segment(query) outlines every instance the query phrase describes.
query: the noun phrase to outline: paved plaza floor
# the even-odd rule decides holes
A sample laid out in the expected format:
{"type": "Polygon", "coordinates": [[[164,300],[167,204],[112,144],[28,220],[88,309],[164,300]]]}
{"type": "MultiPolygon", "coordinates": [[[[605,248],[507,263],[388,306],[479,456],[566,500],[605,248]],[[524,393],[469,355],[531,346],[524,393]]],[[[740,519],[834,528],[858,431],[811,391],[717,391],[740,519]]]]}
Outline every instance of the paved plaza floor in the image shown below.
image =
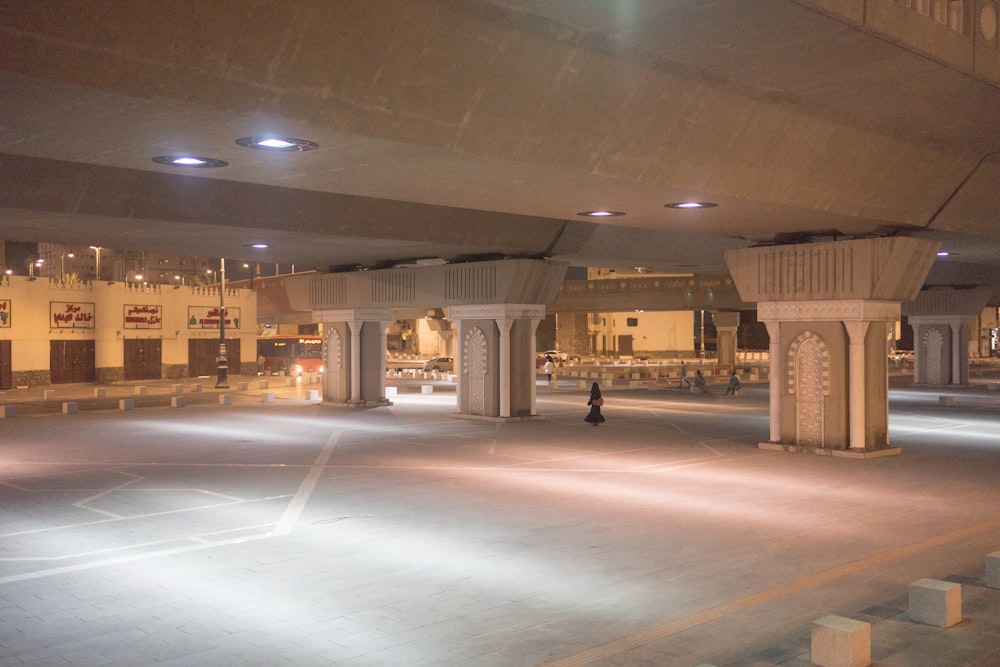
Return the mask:
{"type": "Polygon", "coordinates": [[[539,421],[503,424],[454,418],[455,390],[439,383],[430,395],[403,385],[391,407],[352,411],[306,400],[305,387],[282,388],[271,403],[251,389],[228,406],[209,399],[176,408],[152,403],[127,412],[95,404],[70,415],[23,405],[16,417],[0,420],[0,665],[291,665],[508,667],[513,666],[808,666],[811,622],[832,613],[872,623],[872,661],[880,666],[1000,666],[1000,590],[985,586],[984,557],[1000,548],[1000,393],[980,386],[942,390],[911,388],[907,378],[893,378],[889,438],[903,455],[866,461],[760,451],[755,446],[768,435],[767,386],[747,386],[739,396],[634,389],[605,391],[607,424],[595,428],[584,422],[587,392],[574,388],[538,389],[539,421]],[[963,622],[947,629],[917,623],[908,616],[907,585],[924,577],[962,584],[963,622]]]}

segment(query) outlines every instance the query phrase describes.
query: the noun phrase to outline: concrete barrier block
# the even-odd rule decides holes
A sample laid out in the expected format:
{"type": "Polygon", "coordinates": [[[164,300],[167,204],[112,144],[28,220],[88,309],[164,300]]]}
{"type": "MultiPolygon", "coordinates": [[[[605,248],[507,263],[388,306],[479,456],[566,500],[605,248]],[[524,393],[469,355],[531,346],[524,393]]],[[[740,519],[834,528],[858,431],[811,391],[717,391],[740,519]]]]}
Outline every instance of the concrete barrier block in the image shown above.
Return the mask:
{"type": "Polygon", "coordinates": [[[988,587],[1000,589],[1000,551],[986,555],[986,582],[988,587]]]}
{"type": "Polygon", "coordinates": [[[218,398],[220,405],[228,406],[233,404],[233,398],[231,394],[220,394],[218,398]]]}
{"type": "Polygon", "coordinates": [[[866,667],[871,664],[871,627],[869,623],[834,615],[829,615],[813,622],[811,633],[811,647],[810,662],[821,667],[866,667]]]}
{"type": "Polygon", "coordinates": [[[585,380],[577,380],[576,385],[577,389],[587,389],[589,383],[585,380]]]}
{"type": "Polygon", "coordinates": [[[0,408],[0,418],[11,418],[16,416],[17,412],[16,405],[2,405],[0,408]]]}
{"type": "Polygon", "coordinates": [[[261,402],[274,402],[274,392],[265,392],[261,394],[261,402]]]}
{"type": "Polygon", "coordinates": [[[961,584],[924,578],[909,584],[909,608],[908,613],[911,619],[917,622],[940,627],[950,627],[962,621],[962,607],[961,584]]]}
{"type": "Polygon", "coordinates": [[[43,390],[43,400],[54,400],[56,397],[56,390],[43,390]]]}
{"type": "Polygon", "coordinates": [[[76,414],[78,411],[78,402],[62,402],[62,414],[76,414]]]}
{"type": "Polygon", "coordinates": [[[941,406],[945,406],[947,407],[954,406],[955,402],[954,397],[950,396],[938,396],[938,404],[941,406]]]}
{"type": "Polygon", "coordinates": [[[394,397],[398,395],[398,388],[393,386],[386,386],[385,389],[385,395],[388,399],[388,397],[394,397]]]}
{"type": "Polygon", "coordinates": [[[147,386],[134,386],[134,394],[137,396],[146,396],[148,392],[147,386]]]}
{"type": "Polygon", "coordinates": [[[247,382],[239,382],[238,385],[238,390],[242,391],[246,391],[249,390],[249,383],[247,382]]]}
{"type": "Polygon", "coordinates": [[[184,391],[184,385],[182,384],[174,384],[173,387],[173,393],[176,394],[182,394],[184,391]]]}
{"type": "Polygon", "coordinates": [[[171,396],[171,407],[176,408],[180,408],[185,407],[185,398],[182,396],[171,396]]]}
{"type": "Polygon", "coordinates": [[[433,385],[421,385],[421,393],[424,394],[432,394],[434,390],[434,389],[433,385]]]}
{"type": "Polygon", "coordinates": [[[119,410],[124,411],[133,410],[135,406],[134,399],[129,398],[127,399],[119,399],[119,410]]]}
{"type": "Polygon", "coordinates": [[[191,386],[191,392],[196,393],[202,392],[203,386],[201,383],[196,383],[191,386]]]}
{"type": "Polygon", "coordinates": [[[269,381],[267,380],[259,380],[258,383],[258,388],[263,389],[267,389],[269,386],[269,381]]]}
{"type": "Polygon", "coordinates": [[[987,391],[1000,391],[1000,383],[988,383],[987,386],[987,391]]]}
{"type": "Polygon", "coordinates": [[[307,390],[307,400],[313,401],[320,400],[319,391],[317,390],[307,390]]]}
{"type": "Polygon", "coordinates": [[[106,396],[106,389],[102,387],[98,387],[93,389],[93,396],[98,398],[102,398],[106,396]]]}

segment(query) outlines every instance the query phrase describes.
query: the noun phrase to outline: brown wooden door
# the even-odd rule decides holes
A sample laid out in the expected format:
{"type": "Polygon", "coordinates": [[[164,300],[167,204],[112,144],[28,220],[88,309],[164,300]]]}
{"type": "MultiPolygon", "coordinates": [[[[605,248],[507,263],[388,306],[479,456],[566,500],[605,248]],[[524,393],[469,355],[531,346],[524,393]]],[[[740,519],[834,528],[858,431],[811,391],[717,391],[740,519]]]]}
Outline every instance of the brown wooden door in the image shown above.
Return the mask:
{"type": "Polygon", "coordinates": [[[12,370],[11,353],[12,345],[10,340],[0,340],[0,390],[10,389],[13,387],[12,378],[12,370]]]}
{"type": "Polygon", "coordinates": [[[633,356],[633,335],[618,335],[618,352],[619,356],[633,356]]]}
{"type": "Polygon", "coordinates": [[[160,379],[162,375],[162,341],[158,339],[124,339],[124,380],[160,379]]]}
{"type": "Polygon", "coordinates": [[[50,341],[50,382],[54,384],[75,383],[91,383],[95,381],[95,342],[91,340],[84,340],[74,341],[50,341]]]}
{"type": "MultiPolygon", "coordinates": [[[[189,377],[206,376],[213,377],[218,375],[218,365],[217,360],[219,349],[219,339],[189,339],[189,377]]],[[[226,353],[228,364],[228,375],[241,374],[240,355],[240,339],[226,339],[226,353]]]]}

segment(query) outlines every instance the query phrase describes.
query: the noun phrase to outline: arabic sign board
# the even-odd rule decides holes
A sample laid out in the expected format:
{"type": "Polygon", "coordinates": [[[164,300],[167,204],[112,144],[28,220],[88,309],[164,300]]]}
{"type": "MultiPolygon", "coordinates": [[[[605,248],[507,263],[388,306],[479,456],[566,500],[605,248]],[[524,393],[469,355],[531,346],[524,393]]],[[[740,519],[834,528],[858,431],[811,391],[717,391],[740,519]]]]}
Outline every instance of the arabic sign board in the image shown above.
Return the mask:
{"type": "MultiPolygon", "coordinates": [[[[189,306],[188,329],[219,329],[220,311],[220,307],[203,307],[189,306]]],[[[240,308],[225,308],[225,328],[240,329],[240,308]]]]}
{"type": "Polygon", "coordinates": [[[95,325],[94,319],[95,303],[51,301],[50,306],[50,327],[58,329],[77,328],[93,329],[95,325]]]}
{"type": "Polygon", "coordinates": [[[0,300],[0,328],[11,328],[11,304],[10,300],[0,300]]]}
{"type": "Polygon", "coordinates": [[[142,305],[126,304],[124,307],[124,313],[123,328],[128,329],[158,329],[162,328],[162,306],[158,305],[142,305]]]}

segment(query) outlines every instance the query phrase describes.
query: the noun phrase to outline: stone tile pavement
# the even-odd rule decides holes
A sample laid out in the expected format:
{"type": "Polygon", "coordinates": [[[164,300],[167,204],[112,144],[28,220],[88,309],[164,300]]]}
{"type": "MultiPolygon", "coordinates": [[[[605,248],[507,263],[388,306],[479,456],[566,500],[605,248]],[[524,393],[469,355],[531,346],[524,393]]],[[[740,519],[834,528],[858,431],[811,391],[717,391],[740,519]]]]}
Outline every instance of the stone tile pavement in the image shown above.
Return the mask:
{"type": "Polygon", "coordinates": [[[1000,591],[984,586],[984,556],[1000,548],[1000,436],[996,428],[1000,397],[979,386],[949,390],[954,406],[938,405],[940,391],[914,389],[894,378],[889,435],[904,455],[869,462],[758,451],[754,445],[768,433],[766,387],[750,386],[738,397],[630,390],[608,392],[603,427],[584,424],[586,391],[538,392],[543,421],[500,424],[453,419],[454,392],[400,393],[392,407],[361,411],[317,405],[289,386],[284,400],[263,404],[252,392],[232,405],[192,404],[183,410],[154,405],[124,413],[113,408],[0,420],[0,665],[424,665],[807,666],[810,623],[830,613],[872,622],[872,660],[882,666],[1000,665],[1000,591]],[[916,623],[907,616],[906,584],[923,577],[954,580],[963,585],[963,622],[948,630],[916,623]]]}

